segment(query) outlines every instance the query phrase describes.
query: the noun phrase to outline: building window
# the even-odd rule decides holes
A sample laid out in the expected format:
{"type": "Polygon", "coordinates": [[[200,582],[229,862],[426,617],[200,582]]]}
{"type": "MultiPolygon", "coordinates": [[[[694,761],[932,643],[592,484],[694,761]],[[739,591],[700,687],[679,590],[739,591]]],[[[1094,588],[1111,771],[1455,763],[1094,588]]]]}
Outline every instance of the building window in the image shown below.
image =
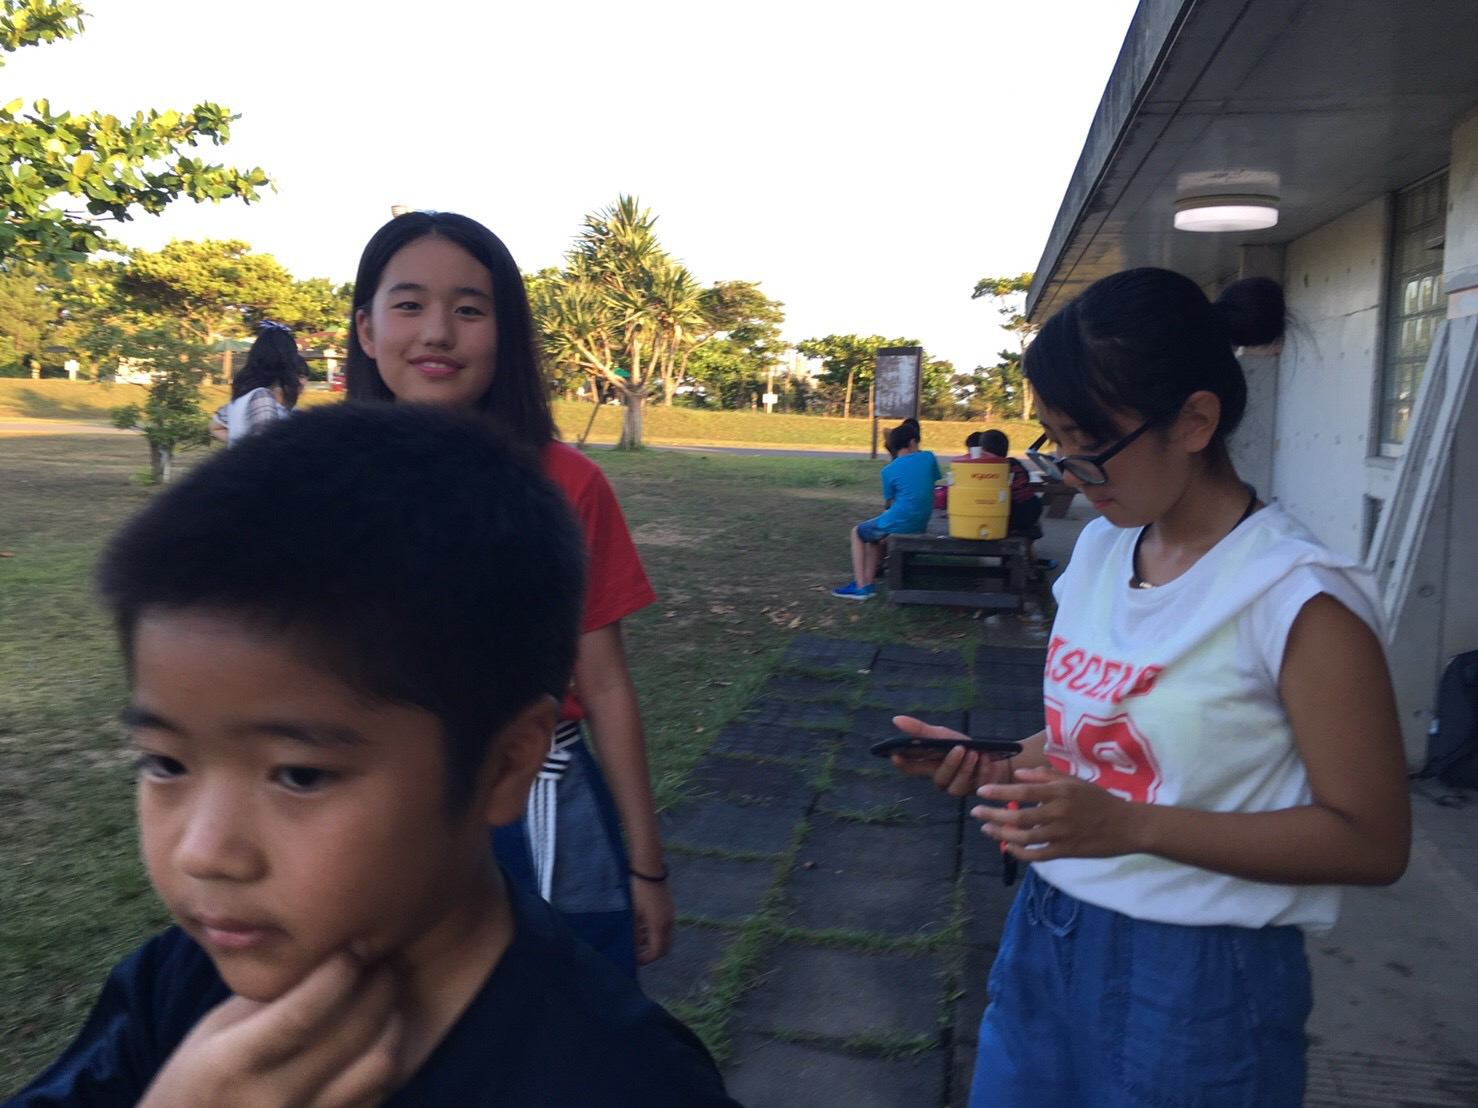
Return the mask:
{"type": "Polygon", "coordinates": [[[1442,284],[1448,177],[1445,172],[1396,194],[1395,199],[1382,380],[1379,435],[1381,454],[1399,455],[1437,325],[1445,316],[1447,300],[1442,284]]]}

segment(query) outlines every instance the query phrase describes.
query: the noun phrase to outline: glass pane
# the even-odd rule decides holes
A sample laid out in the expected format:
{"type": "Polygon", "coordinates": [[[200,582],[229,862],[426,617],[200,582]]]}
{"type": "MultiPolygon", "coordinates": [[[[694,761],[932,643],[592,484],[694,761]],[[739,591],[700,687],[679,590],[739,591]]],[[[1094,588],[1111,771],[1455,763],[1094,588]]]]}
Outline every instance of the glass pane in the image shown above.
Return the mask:
{"type": "Polygon", "coordinates": [[[1382,407],[1379,422],[1382,445],[1400,444],[1404,437],[1438,321],[1446,314],[1446,297],[1442,287],[1443,250],[1427,245],[1444,234],[1446,219],[1447,179],[1446,173],[1397,194],[1395,201],[1384,364],[1381,387],[1382,407]]]}

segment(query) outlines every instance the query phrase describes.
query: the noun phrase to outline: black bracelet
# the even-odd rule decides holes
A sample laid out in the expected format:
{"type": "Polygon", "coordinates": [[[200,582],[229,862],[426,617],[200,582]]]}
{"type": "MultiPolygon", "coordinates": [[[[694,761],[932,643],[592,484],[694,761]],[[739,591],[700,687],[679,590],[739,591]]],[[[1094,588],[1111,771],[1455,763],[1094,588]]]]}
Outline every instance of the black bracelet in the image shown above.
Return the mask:
{"type": "Polygon", "coordinates": [[[628,868],[630,875],[638,879],[651,883],[662,883],[668,880],[670,870],[665,864],[659,876],[653,876],[640,872],[629,866],[628,868]]]}

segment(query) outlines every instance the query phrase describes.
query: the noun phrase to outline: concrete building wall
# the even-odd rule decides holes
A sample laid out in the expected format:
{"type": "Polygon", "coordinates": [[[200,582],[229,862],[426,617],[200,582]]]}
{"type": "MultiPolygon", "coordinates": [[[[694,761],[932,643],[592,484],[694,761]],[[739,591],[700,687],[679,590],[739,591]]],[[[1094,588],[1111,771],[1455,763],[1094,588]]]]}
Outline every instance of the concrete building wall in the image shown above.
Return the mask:
{"type": "MultiPolygon", "coordinates": [[[[1383,504],[1393,495],[1400,461],[1371,454],[1379,395],[1390,228],[1390,198],[1383,198],[1364,205],[1288,245],[1282,281],[1295,322],[1276,367],[1272,489],[1281,502],[1329,545],[1358,558],[1365,555],[1368,497],[1383,504]]],[[[1478,647],[1478,385],[1470,382],[1447,402],[1454,419],[1429,433],[1450,436],[1451,450],[1408,452],[1405,464],[1438,466],[1431,509],[1420,532],[1401,537],[1414,552],[1407,589],[1387,593],[1405,597],[1388,615],[1388,648],[1408,760],[1414,767],[1423,763],[1437,680],[1448,657],[1478,647]]],[[[1478,315],[1478,114],[1477,110],[1458,122],[1452,133],[1447,220],[1443,261],[1449,320],[1478,315]]],[[[1451,391],[1471,348],[1460,344],[1448,361],[1449,380],[1425,400],[1451,391]]]]}
{"type": "MultiPolygon", "coordinates": [[[[1456,431],[1450,479],[1451,512],[1445,563],[1442,651],[1445,657],[1478,647],[1478,383],[1472,383],[1456,431]]],[[[1478,315],[1478,108],[1459,121],[1454,130],[1448,189],[1449,206],[1444,261],[1445,282],[1449,298],[1449,318],[1478,315]]]]}
{"type": "Polygon", "coordinates": [[[1294,322],[1284,344],[1277,371],[1272,494],[1329,546],[1358,558],[1364,554],[1367,495],[1388,496],[1395,465],[1391,460],[1370,457],[1369,439],[1373,425],[1381,347],[1382,301],[1387,268],[1389,201],[1381,197],[1288,244],[1284,269],[1285,296],[1294,322]]]}
{"type": "Polygon", "coordinates": [[[1243,353],[1239,359],[1248,384],[1248,404],[1242,423],[1228,442],[1230,456],[1238,474],[1255,488],[1263,499],[1274,496],[1274,467],[1280,359],[1276,353],[1257,354],[1243,353]]]}

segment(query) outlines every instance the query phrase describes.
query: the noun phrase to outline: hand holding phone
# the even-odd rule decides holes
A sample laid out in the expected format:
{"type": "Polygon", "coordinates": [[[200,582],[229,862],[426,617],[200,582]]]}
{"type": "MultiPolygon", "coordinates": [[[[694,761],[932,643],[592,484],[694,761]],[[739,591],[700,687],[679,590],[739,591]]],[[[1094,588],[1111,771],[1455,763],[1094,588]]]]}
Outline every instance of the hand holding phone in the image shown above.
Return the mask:
{"type": "Polygon", "coordinates": [[[1014,740],[971,738],[953,729],[928,723],[911,716],[897,714],[892,721],[900,733],[878,742],[870,748],[874,754],[889,758],[896,769],[905,775],[929,777],[937,788],[952,796],[964,797],[984,785],[1007,780],[1010,776],[1008,759],[1021,752],[1022,746],[1014,740]]]}
{"type": "Polygon", "coordinates": [[[871,753],[878,756],[887,757],[898,754],[906,758],[928,759],[941,757],[957,746],[981,754],[992,760],[998,760],[1019,755],[1022,749],[1021,744],[1015,741],[978,738],[930,738],[907,735],[897,735],[874,743],[870,748],[871,753]]]}

